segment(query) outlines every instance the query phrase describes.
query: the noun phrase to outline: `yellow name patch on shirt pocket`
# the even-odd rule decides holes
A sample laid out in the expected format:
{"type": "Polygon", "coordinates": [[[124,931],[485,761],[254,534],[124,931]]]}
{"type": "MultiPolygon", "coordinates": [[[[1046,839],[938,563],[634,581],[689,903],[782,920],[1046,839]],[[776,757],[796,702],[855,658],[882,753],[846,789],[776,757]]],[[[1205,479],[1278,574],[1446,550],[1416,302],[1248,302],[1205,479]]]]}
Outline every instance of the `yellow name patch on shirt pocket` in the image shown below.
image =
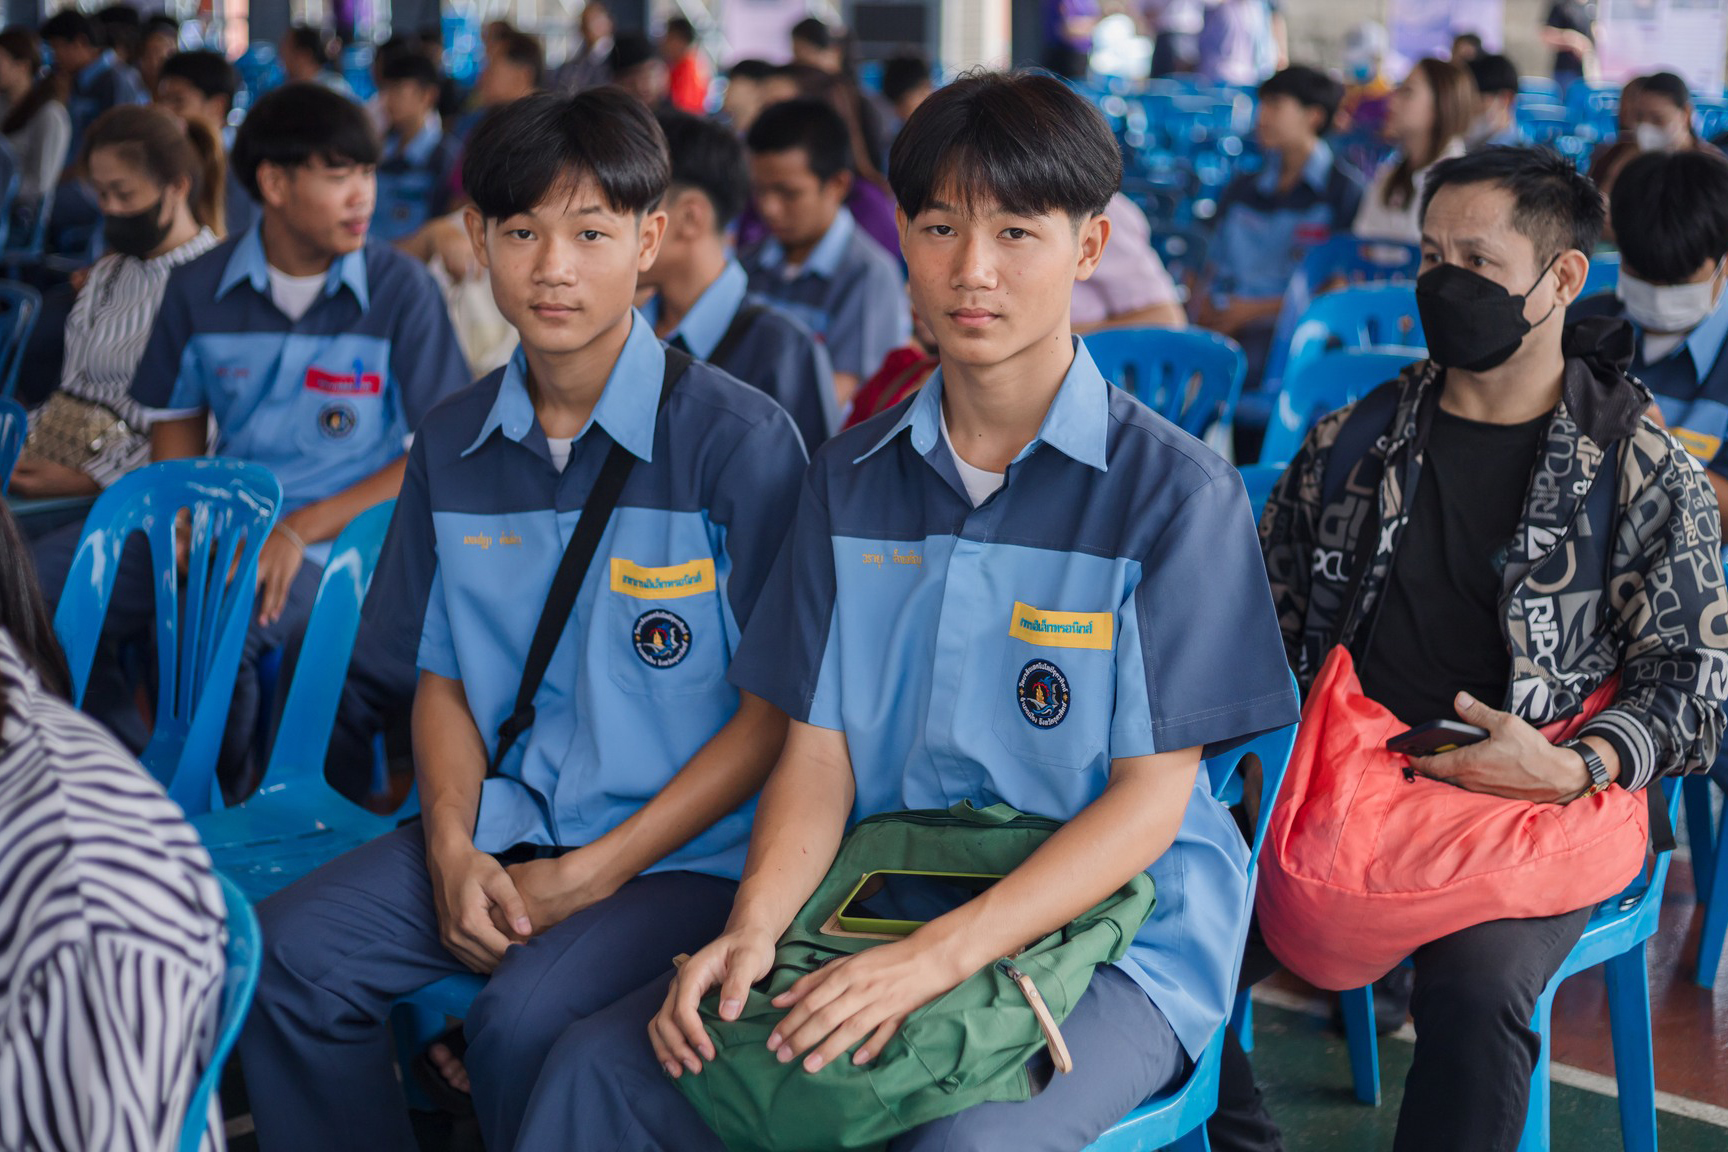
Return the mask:
{"type": "Polygon", "coordinates": [[[1025,642],[1050,647],[1110,650],[1113,646],[1114,614],[1109,612],[1074,613],[1039,610],[1016,600],[1014,605],[1009,634],[1025,642]]]}
{"type": "Polygon", "coordinates": [[[620,558],[610,560],[611,590],[639,599],[654,600],[674,599],[707,593],[716,590],[715,563],[710,557],[680,565],[664,567],[644,567],[620,558]]]}
{"type": "Polygon", "coordinates": [[[1688,429],[1678,427],[1670,429],[1671,435],[1694,457],[1707,465],[1714,460],[1722,445],[1721,438],[1692,431],[1688,429]]]}

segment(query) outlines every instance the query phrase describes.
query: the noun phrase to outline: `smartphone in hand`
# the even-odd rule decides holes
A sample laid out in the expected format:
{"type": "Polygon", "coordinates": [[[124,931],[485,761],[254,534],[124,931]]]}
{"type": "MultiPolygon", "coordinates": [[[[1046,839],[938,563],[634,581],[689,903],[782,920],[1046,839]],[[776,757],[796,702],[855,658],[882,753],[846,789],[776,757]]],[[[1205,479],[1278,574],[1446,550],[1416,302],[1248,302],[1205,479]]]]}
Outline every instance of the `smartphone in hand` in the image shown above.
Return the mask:
{"type": "Polygon", "coordinates": [[[1489,737],[1488,730],[1456,721],[1443,719],[1420,725],[1388,740],[1385,745],[1389,751],[1411,757],[1432,756],[1484,741],[1489,737]]]}

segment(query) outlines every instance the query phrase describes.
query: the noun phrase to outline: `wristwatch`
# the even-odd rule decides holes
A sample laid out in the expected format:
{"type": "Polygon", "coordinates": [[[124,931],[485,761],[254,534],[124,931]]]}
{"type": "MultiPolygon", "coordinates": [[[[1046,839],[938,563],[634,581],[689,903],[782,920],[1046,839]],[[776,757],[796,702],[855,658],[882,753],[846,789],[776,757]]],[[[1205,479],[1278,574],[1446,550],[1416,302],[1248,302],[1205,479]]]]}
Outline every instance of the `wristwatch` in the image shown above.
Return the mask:
{"type": "Polygon", "coordinates": [[[1596,795],[1610,786],[1611,780],[1606,764],[1594,748],[1582,740],[1575,740],[1562,745],[1566,749],[1576,752],[1583,759],[1591,780],[1590,786],[1579,798],[1585,798],[1596,795]]]}

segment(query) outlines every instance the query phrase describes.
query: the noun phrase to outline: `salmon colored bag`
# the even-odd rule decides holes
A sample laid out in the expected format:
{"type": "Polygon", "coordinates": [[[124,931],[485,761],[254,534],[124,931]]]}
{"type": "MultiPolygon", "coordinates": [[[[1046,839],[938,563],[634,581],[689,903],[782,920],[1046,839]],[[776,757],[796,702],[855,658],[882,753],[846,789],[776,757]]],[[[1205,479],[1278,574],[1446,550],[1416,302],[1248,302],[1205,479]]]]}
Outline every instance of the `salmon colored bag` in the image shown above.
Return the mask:
{"type": "MultiPolygon", "coordinates": [[[[1402,773],[1409,759],[1386,750],[1387,739],[1408,729],[1388,709],[1363,695],[1349,650],[1334,647],[1308,697],[1283,787],[1269,824],[1257,901],[1259,925],[1268,947],[1292,972],[1319,988],[1341,990],[1362,987],[1383,975],[1424,944],[1485,920],[1555,916],[1611,898],[1630,882],[1643,865],[1649,836],[1648,798],[1616,787],[1563,806],[1491,797],[1418,775],[1408,782],[1402,773]]],[[[1592,694],[1579,715],[1541,730],[1552,743],[1569,739],[1613,698],[1617,677],[1592,694]]]]}

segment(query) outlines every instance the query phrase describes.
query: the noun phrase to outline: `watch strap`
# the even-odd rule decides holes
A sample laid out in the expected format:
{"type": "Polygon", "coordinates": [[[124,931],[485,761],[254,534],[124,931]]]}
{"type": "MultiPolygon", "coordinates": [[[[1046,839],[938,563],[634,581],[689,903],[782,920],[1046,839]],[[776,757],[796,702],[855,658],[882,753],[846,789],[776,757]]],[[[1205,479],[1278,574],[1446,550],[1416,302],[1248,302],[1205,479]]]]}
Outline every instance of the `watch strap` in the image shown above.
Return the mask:
{"type": "Polygon", "coordinates": [[[1591,780],[1590,787],[1583,793],[1583,797],[1593,796],[1605,790],[1611,783],[1606,763],[1594,748],[1582,740],[1575,740],[1569,742],[1564,746],[1580,755],[1584,762],[1591,780]]]}

